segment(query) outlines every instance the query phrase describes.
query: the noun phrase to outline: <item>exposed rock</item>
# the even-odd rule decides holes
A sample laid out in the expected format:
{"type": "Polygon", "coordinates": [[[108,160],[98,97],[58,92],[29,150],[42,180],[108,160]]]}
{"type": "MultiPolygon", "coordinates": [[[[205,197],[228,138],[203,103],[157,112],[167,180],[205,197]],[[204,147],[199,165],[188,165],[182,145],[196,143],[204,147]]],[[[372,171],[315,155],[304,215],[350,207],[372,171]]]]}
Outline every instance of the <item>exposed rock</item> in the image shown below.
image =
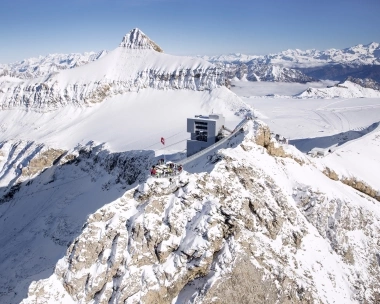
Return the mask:
{"type": "Polygon", "coordinates": [[[373,198],[379,201],[380,201],[380,192],[374,189],[363,181],[361,181],[353,177],[350,178],[344,177],[340,179],[343,183],[363,193],[368,195],[373,198]]]}
{"type": "Polygon", "coordinates": [[[371,197],[379,201],[380,201],[380,192],[376,190],[369,185],[363,181],[358,180],[356,177],[351,177],[349,178],[344,176],[340,177],[338,175],[335,171],[327,167],[326,167],[323,172],[328,177],[333,180],[338,181],[338,180],[347,185],[371,197]]]}
{"type": "Polygon", "coordinates": [[[336,172],[328,167],[326,167],[323,172],[323,173],[331,179],[337,181],[339,180],[339,177],[336,172]]]}
{"type": "Polygon", "coordinates": [[[30,160],[28,166],[22,168],[22,176],[31,176],[37,173],[42,171],[44,169],[51,166],[61,158],[66,151],[58,149],[54,149],[52,148],[43,152],[30,160]]]}
{"type": "Polygon", "coordinates": [[[269,127],[265,125],[259,127],[256,135],[255,140],[254,138],[256,144],[262,146],[266,148],[268,147],[271,141],[271,133],[269,127]]]}
{"type": "MultiPolygon", "coordinates": [[[[302,165],[306,162],[305,161],[297,157],[296,156],[285,152],[283,146],[278,143],[273,139],[271,139],[271,132],[268,126],[264,125],[261,125],[257,127],[257,131],[254,139],[253,139],[256,144],[263,147],[267,150],[268,154],[272,156],[286,158],[291,158],[301,165],[302,165]]],[[[242,145],[242,148],[246,150],[248,149],[248,146],[246,146],[242,145]]]]}

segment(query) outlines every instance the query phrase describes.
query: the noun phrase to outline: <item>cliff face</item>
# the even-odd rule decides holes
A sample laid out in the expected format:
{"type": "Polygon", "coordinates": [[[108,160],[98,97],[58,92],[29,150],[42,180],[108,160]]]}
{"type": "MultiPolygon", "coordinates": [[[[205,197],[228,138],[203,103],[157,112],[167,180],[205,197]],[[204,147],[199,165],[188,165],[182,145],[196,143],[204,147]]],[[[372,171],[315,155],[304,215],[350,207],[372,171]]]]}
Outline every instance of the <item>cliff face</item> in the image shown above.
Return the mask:
{"type": "Polygon", "coordinates": [[[105,98],[129,92],[136,92],[145,88],[152,88],[160,90],[171,89],[185,89],[201,91],[206,90],[210,90],[224,85],[224,74],[216,67],[205,68],[185,69],[181,68],[167,71],[153,68],[139,71],[132,77],[127,80],[121,80],[101,79],[97,81],[87,81],[75,83],[70,83],[61,87],[59,80],[55,80],[54,77],[37,81],[14,83],[7,81],[0,83],[0,104],[3,109],[9,109],[19,107],[25,108],[46,109],[55,109],[67,105],[85,106],[94,103],[102,102],[105,98]]]}
{"type": "Polygon", "coordinates": [[[188,172],[172,180],[151,178],[90,215],[80,234],[71,244],[65,256],[57,264],[51,278],[34,282],[30,286],[28,296],[22,303],[48,303],[52,301],[60,303],[216,303],[247,302],[314,303],[318,302],[375,303],[380,300],[379,251],[380,213],[377,202],[336,181],[332,181],[310,163],[293,160],[305,157],[290,146],[284,148],[294,159],[273,157],[255,143],[257,137],[260,141],[263,125],[255,122],[246,126],[245,135],[239,135],[229,144],[229,148],[218,152],[218,162],[211,164],[206,156],[188,165],[188,172]]]}

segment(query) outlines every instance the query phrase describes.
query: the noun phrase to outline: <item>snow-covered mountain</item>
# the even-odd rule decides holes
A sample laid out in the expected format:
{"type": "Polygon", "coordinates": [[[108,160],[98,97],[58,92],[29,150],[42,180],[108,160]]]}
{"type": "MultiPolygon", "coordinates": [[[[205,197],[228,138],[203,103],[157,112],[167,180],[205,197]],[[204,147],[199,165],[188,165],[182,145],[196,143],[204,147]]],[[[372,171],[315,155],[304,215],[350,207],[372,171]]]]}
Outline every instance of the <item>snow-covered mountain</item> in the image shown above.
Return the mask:
{"type": "Polygon", "coordinates": [[[269,64],[264,64],[258,63],[254,61],[250,61],[250,62],[238,64],[236,63],[225,64],[221,64],[225,70],[226,76],[230,79],[235,79],[253,81],[262,81],[285,82],[295,82],[302,83],[311,82],[316,80],[308,76],[297,70],[273,65],[269,64]]]}
{"type": "MultiPolygon", "coordinates": [[[[329,98],[327,99],[336,98],[365,98],[363,97],[372,98],[380,98],[380,91],[366,86],[364,80],[363,83],[357,80],[353,83],[352,79],[326,88],[309,88],[303,92],[298,95],[298,97],[303,98],[329,98]]],[[[377,83],[372,81],[370,82],[373,86],[377,83]]],[[[369,83],[369,81],[366,82],[369,83]]]]}
{"type": "Polygon", "coordinates": [[[209,90],[225,85],[224,73],[217,67],[201,59],[175,56],[166,54],[143,33],[138,29],[134,29],[124,37],[119,47],[97,60],[83,66],[65,70],[58,73],[54,73],[39,78],[17,82],[7,79],[0,82],[0,105],[5,109],[17,107],[51,109],[70,104],[79,105],[87,105],[100,102],[109,97],[127,92],[138,91],[145,88],[164,89],[172,89],[209,90]]]}
{"type": "MultiPolygon", "coordinates": [[[[30,285],[28,295],[22,303],[137,303],[208,303],[223,302],[228,303],[259,302],[263,299],[270,303],[339,303],[375,303],[380,290],[379,255],[380,212],[376,200],[341,182],[331,179],[323,173],[304,155],[291,146],[279,146],[269,140],[269,129],[259,122],[249,122],[241,133],[217,151],[219,161],[213,164],[207,155],[188,165],[185,172],[171,183],[168,179],[149,178],[130,190],[123,174],[137,172],[130,181],[141,180],[141,170],[149,167],[153,160],[150,155],[110,155],[100,147],[86,147],[62,155],[58,153],[41,153],[31,167],[25,166],[23,181],[8,194],[9,202],[18,202],[13,206],[2,204],[0,208],[10,208],[5,222],[0,222],[4,226],[2,242],[10,242],[1,253],[4,273],[14,273],[12,281],[3,281],[8,288],[12,282],[30,282],[30,277],[34,272],[36,280],[30,285]],[[36,273],[44,271],[72,239],[64,257],[56,264],[54,273],[45,272],[41,281],[36,273]],[[110,202],[91,214],[80,229],[80,221],[87,212],[107,200],[110,202]],[[41,156],[49,159],[48,170],[36,166],[41,156]],[[21,264],[20,258],[28,260],[28,264],[21,264]],[[22,249],[17,244],[25,244],[22,249]]],[[[20,163],[25,150],[21,146],[13,164],[20,163]]],[[[1,150],[6,159],[12,152],[12,144],[1,150]]],[[[8,299],[18,298],[23,292],[19,286],[8,299]]]]}
{"type": "MultiPolygon", "coordinates": [[[[290,49],[279,53],[258,56],[254,55],[235,54],[215,56],[200,56],[200,57],[213,63],[229,67],[232,67],[232,72],[239,70],[241,66],[246,70],[245,66],[252,65],[251,69],[256,73],[256,67],[265,67],[270,71],[274,65],[285,76],[278,81],[287,81],[304,82],[308,79],[326,79],[342,81],[351,76],[358,78],[371,78],[380,81],[380,44],[373,42],[366,45],[360,44],[349,48],[341,49],[330,49],[323,51],[313,49],[304,51],[299,49],[294,50],[290,49]]],[[[268,80],[276,79],[275,72],[268,80]]]]}
{"type": "Polygon", "coordinates": [[[375,81],[372,79],[367,78],[363,79],[351,77],[348,77],[347,80],[354,83],[358,84],[363,87],[365,88],[369,88],[371,89],[380,91],[380,83],[375,81]]]}
{"type": "Polygon", "coordinates": [[[69,69],[84,65],[88,63],[99,59],[106,55],[107,51],[104,50],[99,52],[89,52],[81,54],[80,53],[64,54],[50,54],[46,56],[41,56],[37,58],[30,58],[19,62],[8,64],[0,64],[0,77],[5,76],[9,76],[24,79],[30,79],[61,71],[62,70],[69,69]]]}
{"type": "Polygon", "coordinates": [[[313,49],[309,50],[291,49],[277,53],[266,55],[246,55],[238,53],[229,55],[209,56],[199,56],[208,61],[216,63],[218,62],[229,63],[246,63],[250,61],[254,61],[258,63],[267,64],[272,64],[290,68],[304,68],[334,64],[357,65],[380,65],[380,44],[373,41],[372,43],[365,45],[360,44],[355,46],[343,49],[330,49],[323,51],[313,49]]]}

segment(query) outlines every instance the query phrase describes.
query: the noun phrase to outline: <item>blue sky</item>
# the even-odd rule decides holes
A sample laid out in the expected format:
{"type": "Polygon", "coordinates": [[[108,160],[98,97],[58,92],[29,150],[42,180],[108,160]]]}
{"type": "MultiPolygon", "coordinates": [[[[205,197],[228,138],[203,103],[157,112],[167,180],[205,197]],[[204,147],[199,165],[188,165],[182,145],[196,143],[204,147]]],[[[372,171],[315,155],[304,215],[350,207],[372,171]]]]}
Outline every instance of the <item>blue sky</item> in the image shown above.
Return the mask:
{"type": "Polygon", "coordinates": [[[380,0],[259,0],[229,1],[223,0],[83,0],[1,0],[0,11],[0,64],[21,60],[25,58],[52,53],[62,53],[106,50],[111,50],[118,46],[124,34],[135,27],[139,28],[164,49],[165,53],[181,55],[212,55],[232,53],[259,54],[274,53],[291,48],[310,49],[345,48],[361,43],[380,42],[380,0]]]}

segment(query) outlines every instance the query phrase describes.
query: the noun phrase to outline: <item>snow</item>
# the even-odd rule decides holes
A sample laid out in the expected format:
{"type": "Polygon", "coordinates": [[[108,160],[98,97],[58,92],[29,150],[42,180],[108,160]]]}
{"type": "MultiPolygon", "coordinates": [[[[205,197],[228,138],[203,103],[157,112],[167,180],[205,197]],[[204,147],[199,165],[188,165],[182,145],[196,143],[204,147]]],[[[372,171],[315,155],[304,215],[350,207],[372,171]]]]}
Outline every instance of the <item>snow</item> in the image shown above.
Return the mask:
{"type": "Polygon", "coordinates": [[[340,147],[334,148],[333,153],[329,153],[326,157],[318,161],[324,166],[326,166],[332,169],[341,176],[350,177],[355,177],[359,180],[364,181],[370,185],[380,193],[380,181],[379,177],[380,171],[380,127],[377,125],[377,129],[366,135],[355,140],[350,141],[340,147]]]}
{"type": "Polygon", "coordinates": [[[261,97],[268,95],[268,97],[281,96],[285,97],[289,97],[301,93],[309,87],[322,88],[335,84],[337,82],[328,80],[317,82],[310,82],[305,84],[299,83],[272,82],[248,82],[238,81],[234,80],[236,81],[232,81],[232,91],[236,93],[237,95],[245,97],[252,97],[256,96],[261,97]]]}
{"type": "Polygon", "coordinates": [[[65,70],[61,72],[55,77],[49,78],[49,82],[57,81],[63,89],[70,84],[89,83],[104,80],[123,81],[134,80],[136,75],[143,71],[147,71],[152,70],[160,72],[164,71],[168,73],[173,73],[182,67],[185,71],[189,69],[202,69],[213,68],[213,65],[205,61],[191,57],[175,56],[157,52],[149,49],[131,49],[123,47],[119,47],[111,51],[105,56],[89,65],[79,67],[74,70],[65,70]]]}
{"type": "Polygon", "coordinates": [[[327,99],[336,98],[380,98],[380,91],[369,88],[365,88],[358,84],[354,83],[350,81],[345,81],[344,83],[338,84],[334,86],[326,88],[318,88],[318,89],[311,87],[306,90],[302,93],[297,96],[303,98],[329,98],[327,99]]]}
{"type": "Polygon", "coordinates": [[[248,107],[238,97],[226,88],[222,87],[211,91],[173,90],[164,91],[151,89],[146,89],[139,92],[132,92],[110,98],[103,102],[88,108],[81,108],[73,106],[67,106],[57,110],[46,113],[16,109],[0,111],[0,141],[10,140],[15,138],[29,141],[42,142],[49,146],[67,149],[72,149],[78,144],[86,144],[90,141],[101,143],[105,142],[111,151],[123,151],[139,149],[159,149],[164,148],[160,142],[161,136],[166,139],[165,145],[170,151],[175,150],[182,151],[186,146],[186,140],[190,135],[186,130],[186,119],[198,114],[222,113],[226,118],[226,126],[233,128],[242,117],[235,116],[235,112],[248,107]]]}
{"type": "Polygon", "coordinates": [[[305,154],[311,150],[320,152],[324,157],[315,159],[323,172],[323,167],[328,167],[340,175],[348,178],[354,177],[366,182],[380,192],[380,185],[377,168],[380,168],[379,131],[378,124],[380,120],[380,98],[316,99],[311,98],[306,100],[294,98],[290,96],[262,97],[255,95],[260,95],[264,92],[269,92],[275,84],[279,93],[293,93],[300,89],[301,84],[291,84],[249,83],[237,82],[232,90],[241,96],[243,100],[261,113],[261,119],[268,124],[272,132],[283,135],[290,140],[290,144],[294,145],[305,154]]]}

